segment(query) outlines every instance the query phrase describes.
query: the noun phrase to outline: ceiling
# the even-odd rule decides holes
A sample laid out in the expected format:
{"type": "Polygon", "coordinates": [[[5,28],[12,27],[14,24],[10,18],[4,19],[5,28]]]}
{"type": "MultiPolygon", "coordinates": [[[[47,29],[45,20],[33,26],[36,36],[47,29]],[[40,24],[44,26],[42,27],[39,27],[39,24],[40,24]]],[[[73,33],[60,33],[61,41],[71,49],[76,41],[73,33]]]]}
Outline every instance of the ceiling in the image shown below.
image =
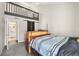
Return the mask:
{"type": "Polygon", "coordinates": [[[78,3],[79,4],[78,2],[25,2],[31,4],[35,6],[44,5],[48,5],[59,4],[72,4],[76,3],[77,4],[78,3]]]}
{"type": "Polygon", "coordinates": [[[45,5],[52,4],[52,2],[25,2],[36,6],[41,5],[45,5]]]}

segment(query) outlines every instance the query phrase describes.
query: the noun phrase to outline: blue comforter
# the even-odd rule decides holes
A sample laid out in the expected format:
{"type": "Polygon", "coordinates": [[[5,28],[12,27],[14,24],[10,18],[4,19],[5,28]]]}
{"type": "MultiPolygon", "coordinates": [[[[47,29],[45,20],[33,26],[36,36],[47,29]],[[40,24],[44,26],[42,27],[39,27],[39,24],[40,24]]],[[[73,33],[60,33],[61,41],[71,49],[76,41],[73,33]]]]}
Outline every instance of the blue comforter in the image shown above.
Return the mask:
{"type": "Polygon", "coordinates": [[[49,35],[45,36],[39,37],[35,39],[30,42],[30,47],[32,47],[34,49],[40,54],[44,56],[56,56],[61,46],[63,45],[68,41],[69,37],[61,36],[55,36],[53,37],[49,35]]]}

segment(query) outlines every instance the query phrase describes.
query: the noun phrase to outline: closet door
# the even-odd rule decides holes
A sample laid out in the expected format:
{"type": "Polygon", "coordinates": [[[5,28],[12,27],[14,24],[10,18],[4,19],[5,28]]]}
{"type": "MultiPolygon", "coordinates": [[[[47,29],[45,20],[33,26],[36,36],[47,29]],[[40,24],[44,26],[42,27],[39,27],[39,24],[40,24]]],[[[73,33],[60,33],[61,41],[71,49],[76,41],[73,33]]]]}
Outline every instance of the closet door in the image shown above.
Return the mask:
{"type": "Polygon", "coordinates": [[[27,30],[27,21],[24,21],[24,19],[20,19],[19,24],[19,40],[17,41],[22,42],[24,42],[24,36],[27,30]]]}

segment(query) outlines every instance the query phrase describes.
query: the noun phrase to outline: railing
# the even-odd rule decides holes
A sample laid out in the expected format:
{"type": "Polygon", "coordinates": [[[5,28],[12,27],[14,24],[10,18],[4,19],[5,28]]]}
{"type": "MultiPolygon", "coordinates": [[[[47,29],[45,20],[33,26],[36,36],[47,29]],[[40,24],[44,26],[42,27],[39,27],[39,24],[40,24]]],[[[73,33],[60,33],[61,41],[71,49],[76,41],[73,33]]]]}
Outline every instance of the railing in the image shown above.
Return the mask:
{"type": "Polygon", "coordinates": [[[27,18],[37,20],[39,20],[39,13],[29,9],[19,5],[11,2],[6,2],[5,5],[5,14],[14,15],[15,16],[27,18]]]}

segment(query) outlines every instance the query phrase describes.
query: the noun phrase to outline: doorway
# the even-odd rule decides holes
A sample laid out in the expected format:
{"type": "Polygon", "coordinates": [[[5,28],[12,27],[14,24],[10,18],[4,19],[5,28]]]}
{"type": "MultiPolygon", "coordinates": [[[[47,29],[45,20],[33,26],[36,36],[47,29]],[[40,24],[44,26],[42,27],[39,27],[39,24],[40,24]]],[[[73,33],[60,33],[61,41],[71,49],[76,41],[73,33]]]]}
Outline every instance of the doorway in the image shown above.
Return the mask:
{"type": "Polygon", "coordinates": [[[8,44],[11,45],[17,44],[17,28],[16,24],[18,23],[14,22],[8,22],[8,44]]]}
{"type": "Polygon", "coordinates": [[[6,33],[5,38],[5,44],[7,47],[8,50],[12,45],[18,44],[18,35],[17,37],[18,31],[18,25],[17,21],[13,21],[10,19],[11,20],[7,19],[5,21],[5,35],[6,33]]]}

